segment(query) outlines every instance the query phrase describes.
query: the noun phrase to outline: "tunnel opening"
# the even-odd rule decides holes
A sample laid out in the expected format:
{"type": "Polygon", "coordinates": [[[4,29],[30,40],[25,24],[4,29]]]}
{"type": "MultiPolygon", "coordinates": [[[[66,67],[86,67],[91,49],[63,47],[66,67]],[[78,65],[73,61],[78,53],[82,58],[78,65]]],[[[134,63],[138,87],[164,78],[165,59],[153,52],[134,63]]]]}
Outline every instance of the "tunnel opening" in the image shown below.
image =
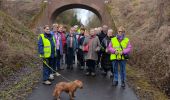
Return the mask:
{"type": "Polygon", "coordinates": [[[56,22],[56,18],[66,11],[74,9],[88,10],[89,11],[92,13],[94,13],[94,16],[95,14],[98,19],[101,25],[102,21],[102,18],[99,12],[95,9],[89,6],[81,4],[68,4],[70,5],[65,5],[55,10],[52,14],[50,19],[51,23],[55,23],[56,22]]]}

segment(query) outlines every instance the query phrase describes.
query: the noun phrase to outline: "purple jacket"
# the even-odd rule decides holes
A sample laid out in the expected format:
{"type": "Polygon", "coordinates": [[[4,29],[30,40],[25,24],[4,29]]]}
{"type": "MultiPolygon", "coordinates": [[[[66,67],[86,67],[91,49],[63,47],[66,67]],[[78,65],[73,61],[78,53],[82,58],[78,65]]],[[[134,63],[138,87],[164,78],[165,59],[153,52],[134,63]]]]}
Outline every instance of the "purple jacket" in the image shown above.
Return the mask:
{"type": "MultiPolygon", "coordinates": [[[[123,51],[123,54],[129,54],[132,48],[132,44],[131,46],[130,42],[128,42],[127,49],[126,47],[123,51]]],[[[108,49],[110,53],[114,54],[116,50],[112,47],[112,43],[110,41],[108,48],[108,49]]],[[[118,37],[117,35],[117,37],[120,43],[123,39],[124,37],[125,36],[118,37]]]]}

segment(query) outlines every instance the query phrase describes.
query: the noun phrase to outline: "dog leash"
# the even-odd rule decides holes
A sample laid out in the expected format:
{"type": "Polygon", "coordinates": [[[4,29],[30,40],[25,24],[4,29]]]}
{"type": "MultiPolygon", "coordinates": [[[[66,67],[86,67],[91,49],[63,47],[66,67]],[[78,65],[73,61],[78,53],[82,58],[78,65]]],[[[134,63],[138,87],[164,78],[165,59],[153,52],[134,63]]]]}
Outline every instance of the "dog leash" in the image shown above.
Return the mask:
{"type": "Polygon", "coordinates": [[[44,64],[53,71],[59,75],[57,76],[60,76],[64,79],[69,82],[70,82],[72,81],[67,78],[58,73],[58,72],[49,66],[45,60],[43,60],[44,64]]]}

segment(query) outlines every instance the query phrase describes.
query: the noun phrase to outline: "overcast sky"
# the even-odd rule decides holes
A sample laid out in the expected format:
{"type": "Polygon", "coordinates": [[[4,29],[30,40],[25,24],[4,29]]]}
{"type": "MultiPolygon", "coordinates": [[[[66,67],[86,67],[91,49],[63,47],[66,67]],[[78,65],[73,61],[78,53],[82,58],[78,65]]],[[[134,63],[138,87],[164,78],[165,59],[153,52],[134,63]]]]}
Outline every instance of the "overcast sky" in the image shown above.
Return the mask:
{"type": "Polygon", "coordinates": [[[90,19],[90,16],[93,16],[94,14],[94,13],[88,10],[84,9],[76,9],[78,19],[81,19],[81,21],[85,26],[88,22],[89,17],[90,19]]]}

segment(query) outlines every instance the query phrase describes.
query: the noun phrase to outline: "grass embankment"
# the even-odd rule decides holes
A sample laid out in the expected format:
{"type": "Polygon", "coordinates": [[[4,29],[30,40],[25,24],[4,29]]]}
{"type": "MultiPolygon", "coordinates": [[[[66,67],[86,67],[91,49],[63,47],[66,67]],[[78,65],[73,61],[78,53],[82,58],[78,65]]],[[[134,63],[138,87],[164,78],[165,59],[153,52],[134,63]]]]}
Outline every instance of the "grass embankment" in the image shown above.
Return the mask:
{"type": "Polygon", "coordinates": [[[132,67],[131,68],[128,64],[126,71],[127,69],[127,76],[128,84],[134,89],[140,100],[168,100],[168,98],[160,89],[156,88],[157,87],[153,85],[147,77],[145,73],[140,70],[136,68],[132,67]]]}
{"type": "Polygon", "coordinates": [[[19,100],[18,98],[22,99],[23,95],[25,95],[25,92],[27,92],[31,90],[33,84],[39,79],[40,75],[40,71],[38,68],[37,64],[38,60],[36,50],[36,44],[37,36],[22,24],[18,21],[10,16],[0,11],[0,60],[0,99],[4,100],[8,100],[12,99],[15,100],[19,100]]]}
{"type": "Polygon", "coordinates": [[[29,26],[30,29],[35,28],[33,27],[37,27],[36,26],[39,21],[39,18],[40,20],[47,6],[47,4],[43,2],[42,2],[40,6],[41,6],[40,9],[39,13],[38,13],[32,17],[31,22],[29,26]]]}

